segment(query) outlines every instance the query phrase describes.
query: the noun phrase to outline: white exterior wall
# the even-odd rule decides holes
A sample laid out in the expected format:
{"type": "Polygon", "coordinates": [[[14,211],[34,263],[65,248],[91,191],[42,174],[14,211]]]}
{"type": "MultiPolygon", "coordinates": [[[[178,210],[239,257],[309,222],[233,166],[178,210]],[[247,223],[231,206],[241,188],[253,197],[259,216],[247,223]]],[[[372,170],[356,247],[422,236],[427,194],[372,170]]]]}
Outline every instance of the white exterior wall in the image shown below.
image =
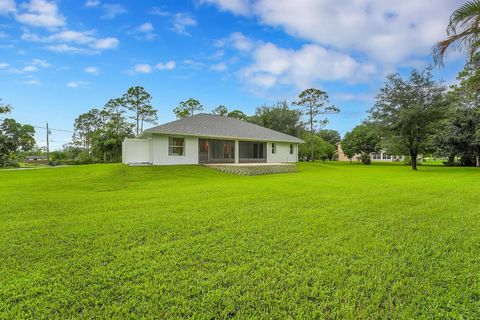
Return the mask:
{"type": "Polygon", "coordinates": [[[293,154],[290,154],[290,143],[274,142],[267,142],[267,162],[271,163],[274,162],[298,162],[298,144],[293,144],[294,151],[293,154]],[[276,152],[274,155],[272,152],[272,143],[276,143],[276,152]]]}
{"type": "Polygon", "coordinates": [[[382,151],[376,154],[379,155],[380,155],[380,159],[375,159],[373,154],[370,155],[370,157],[371,161],[380,162],[389,162],[404,161],[405,156],[391,155],[386,152],[382,151]],[[390,155],[390,159],[384,159],[384,154],[390,155]]]}
{"type": "MultiPolygon", "coordinates": [[[[185,156],[170,156],[168,142],[170,136],[166,135],[154,134],[150,138],[144,139],[125,139],[122,146],[122,159],[123,163],[150,163],[154,165],[198,164],[198,137],[192,137],[184,136],[185,142],[185,156]]],[[[290,155],[290,143],[274,142],[276,145],[276,153],[272,154],[272,142],[267,142],[266,143],[266,152],[267,162],[271,163],[278,162],[298,162],[298,144],[293,144],[294,152],[290,155]]],[[[235,162],[238,163],[239,145],[238,140],[235,140],[235,162]]],[[[183,137],[181,136],[171,136],[174,137],[183,137]]]]}
{"type": "Polygon", "coordinates": [[[151,163],[151,154],[150,139],[125,139],[122,145],[122,163],[151,163]]]}
{"type": "MultiPolygon", "coordinates": [[[[185,139],[185,152],[183,156],[169,156],[169,150],[168,141],[170,136],[165,135],[153,134],[151,139],[151,143],[152,165],[164,165],[187,164],[198,164],[198,137],[182,137],[185,139]]],[[[181,137],[183,136],[171,136],[174,137],[181,137]]]]}

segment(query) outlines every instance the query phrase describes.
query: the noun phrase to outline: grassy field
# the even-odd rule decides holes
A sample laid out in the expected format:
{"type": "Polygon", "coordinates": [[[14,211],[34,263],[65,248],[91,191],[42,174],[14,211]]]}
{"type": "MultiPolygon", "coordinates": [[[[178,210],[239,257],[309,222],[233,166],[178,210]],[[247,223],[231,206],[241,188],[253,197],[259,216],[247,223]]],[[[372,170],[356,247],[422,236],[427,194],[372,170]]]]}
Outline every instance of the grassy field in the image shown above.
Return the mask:
{"type": "Polygon", "coordinates": [[[156,167],[128,167],[121,165],[97,165],[0,172],[0,318],[185,318],[379,318],[480,318],[480,170],[475,168],[450,168],[438,166],[423,166],[413,173],[407,166],[379,164],[368,166],[335,163],[331,164],[299,164],[300,173],[250,177],[228,175],[198,166],[156,167]]]}

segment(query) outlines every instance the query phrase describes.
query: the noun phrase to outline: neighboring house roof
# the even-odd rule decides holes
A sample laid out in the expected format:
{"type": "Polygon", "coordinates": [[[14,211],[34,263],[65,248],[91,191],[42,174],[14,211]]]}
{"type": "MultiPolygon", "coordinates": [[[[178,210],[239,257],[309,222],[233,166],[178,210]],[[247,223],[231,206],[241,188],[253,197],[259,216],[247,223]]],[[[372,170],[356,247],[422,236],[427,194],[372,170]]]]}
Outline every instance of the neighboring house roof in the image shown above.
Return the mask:
{"type": "Polygon", "coordinates": [[[184,118],[142,131],[142,136],[154,133],[176,135],[185,135],[190,136],[230,138],[252,140],[298,143],[303,143],[304,141],[296,137],[289,135],[270,129],[259,126],[248,122],[233,118],[222,116],[201,113],[190,117],[184,118]]]}

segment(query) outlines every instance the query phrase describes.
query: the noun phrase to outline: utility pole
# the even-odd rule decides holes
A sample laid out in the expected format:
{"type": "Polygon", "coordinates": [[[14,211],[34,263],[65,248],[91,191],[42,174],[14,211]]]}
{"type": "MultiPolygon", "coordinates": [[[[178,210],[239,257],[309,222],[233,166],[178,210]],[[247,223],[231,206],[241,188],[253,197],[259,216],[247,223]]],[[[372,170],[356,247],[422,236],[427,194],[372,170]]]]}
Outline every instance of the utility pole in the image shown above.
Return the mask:
{"type": "Polygon", "coordinates": [[[49,129],[48,122],[46,122],[46,140],[47,156],[47,161],[49,161],[50,160],[49,155],[49,132],[50,134],[49,129]]]}

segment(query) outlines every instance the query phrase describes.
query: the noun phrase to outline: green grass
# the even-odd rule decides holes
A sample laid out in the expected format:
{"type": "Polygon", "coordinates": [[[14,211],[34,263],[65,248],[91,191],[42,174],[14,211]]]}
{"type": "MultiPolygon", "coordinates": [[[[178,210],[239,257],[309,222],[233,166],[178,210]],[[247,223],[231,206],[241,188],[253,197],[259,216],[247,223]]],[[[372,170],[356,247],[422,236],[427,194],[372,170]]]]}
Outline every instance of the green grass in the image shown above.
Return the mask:
{"type": "Polygon", "coordinates": [[[335,163],[331,164],[299,164],[300,173],[249,177],[229,175],[198,166],[156,167],[128,167],[121,165],[99,165],[0,172],[0,318],[187,318],[344,318],[348,319],[427,318],[480,318],[480,170],[475,168],[450,168],[438,166],[422,166],[417,173],[402,165],[378,164],[368,166],[335,163]]]}

